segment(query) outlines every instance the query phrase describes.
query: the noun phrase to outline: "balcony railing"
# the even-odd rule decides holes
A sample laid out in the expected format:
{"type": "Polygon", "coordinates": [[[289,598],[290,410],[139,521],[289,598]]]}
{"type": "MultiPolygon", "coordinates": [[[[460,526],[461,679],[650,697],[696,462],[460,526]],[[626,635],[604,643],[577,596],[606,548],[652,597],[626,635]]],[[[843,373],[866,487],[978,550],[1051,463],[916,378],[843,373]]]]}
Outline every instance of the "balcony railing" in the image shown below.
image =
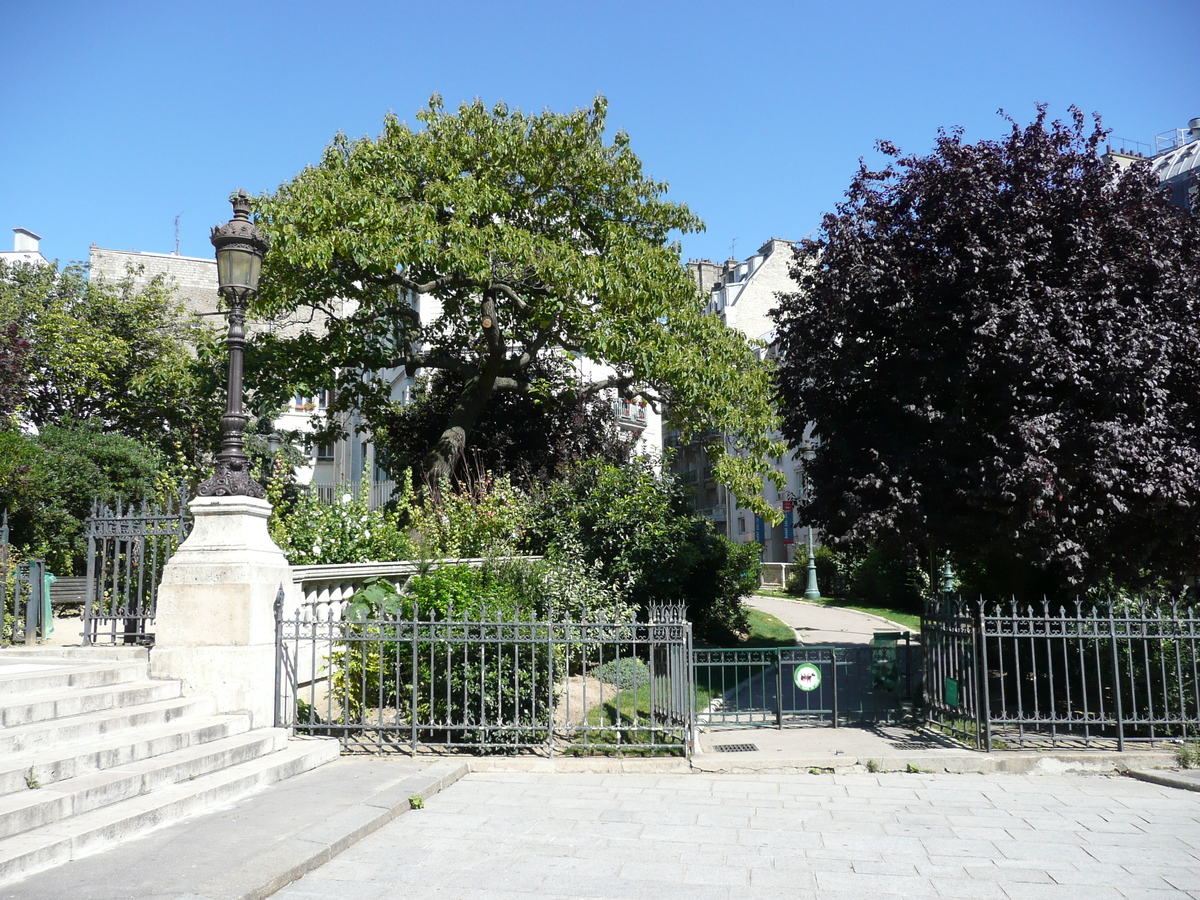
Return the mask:
{"type": "Polygon", "coordinates": [[[629,401],[617,398],[614,402],[614,414],[620,427],[636,430],[643,430],[647,424],[647,408],[644,401],[629,401]]]}

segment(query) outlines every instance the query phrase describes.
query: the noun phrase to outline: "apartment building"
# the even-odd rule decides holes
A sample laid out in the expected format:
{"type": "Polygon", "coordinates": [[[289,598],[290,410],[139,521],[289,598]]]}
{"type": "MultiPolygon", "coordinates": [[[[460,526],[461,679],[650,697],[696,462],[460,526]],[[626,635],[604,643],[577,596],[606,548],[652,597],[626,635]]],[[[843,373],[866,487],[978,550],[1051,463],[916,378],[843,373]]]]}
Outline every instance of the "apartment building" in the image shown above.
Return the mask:
{"type": "MultiPolygon", "coordinates": [[[[774,461],[775,468],[785,477],[782,489],[770,484],[765,485],[763,499],[781,512],[782,523],[772,526],[764,518],[739,505],[731,492],[713,478],[713,464],[703,444],[719,436],[710,434],[687,444],[681,443],[678,432],[669,430],[665,436],[665,446],[672,451],[671,473],[694,491],[696,511],[710,519],[716,531],[740,543],[755,541],[762,545],[764,562],[793,562],[796,543],[806,544],[809,530],[796,519],[796,506],[807,490],[802,465],[803,452],[814,439],[810,430],[803,445],[774,461]]],[[[707,260],[689,261],[688,268],[697,286],[708,298],[708,311],[760,344],[760,352],[765,358],[772,353],[773,325],[768,313],[777,305],[777,294],[796,289],[790,275],[794,243],[772,237],[745,261],[731,258],[720,264],[707,260]]]]}

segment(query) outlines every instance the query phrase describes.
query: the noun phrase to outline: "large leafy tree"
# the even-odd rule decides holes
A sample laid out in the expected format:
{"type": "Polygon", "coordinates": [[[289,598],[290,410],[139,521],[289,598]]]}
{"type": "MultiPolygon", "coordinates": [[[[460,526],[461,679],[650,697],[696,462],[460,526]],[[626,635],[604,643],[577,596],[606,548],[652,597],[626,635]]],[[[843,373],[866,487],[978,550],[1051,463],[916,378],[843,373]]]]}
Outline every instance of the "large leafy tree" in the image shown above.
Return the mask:
{"type": "Polygon", "coordinates": [[[1134,587],[1159,579],[1177,580],[1200,567],[1200,223],[1169,206],[1143,164],[1119,173],[1098,155],[1105,131],[1072,108],[1072,121],[1047,123],[1044,107],[1026,128],[1014,122],[1003,140],[966,144],[959,132],[941,133],[931,155],[903,156],[886,141],[879,148],[893,161],[880,172],[861,166],[837,212],[825,217],[819,238],[800,246],[794,273],[800,287],[777,310],[781,359],[777,383],[788,438],[799,441],[807,422],[815,422],[822,440],[810,470],[815,490],[810,515],[836,543],[888,545],[903,552],[949,550],[990,570],[993,584],[1011,590],[1111,583],[1134,587]]]}
{"type": "Polygon", "coordinates": [[[606,103],[601,97],[586,111],[528,115],[499,104],[490,110],[477,101],[448,114],[435,96],[414,129],[389,116],[377,139],[336,137],[320,162],[256,203],[259,224],[273,241],[264,266],[259,309],[271,313],[311,308],[328,321],[325,335],[298,337],[274,354],[264,345],[263,358],[287,358],[289,376],[302,379],[335,378],[341,405],[358,407],[370,425],[380,422],[390,405],[384,371],[444,373],[459,386],[444,426],[423,460],[427,476],[449,475],[488,404],[502,392],[536,393],[548,389],[533,366],[549,356],[572,354],[610,365],[613,374],[583,387],[590,394],[608,389],[664,407],[684,432],[706,428],[731,434],[736,450],[717,464],[722,479],[746,499],[757,495],[766,466],[774,415],[769,399],[769,374],[743,337],[707,314],[669,236],[703,227],[687,208],[664,200],[666,185],[646,178],[624,132],[604,140],[606,103]],[[423,324],[409,298],[419,294],[440,311],[423,324]]]}
{"type": "Polygon", "coordinates": [[[141,285],[132,274],[114,283],[88,279],[86,268],[77,264],[65,267],[20,263],[9,266],[0,260],[0,322],[12,323],[22,340],[26,378],[19,406],[19,417],[37,427],[87,421],[167,450],[181,450],[194,462],[210,445],[220,417],[219,366],[208,330],[187,313],[161,276],[141,285]]]}

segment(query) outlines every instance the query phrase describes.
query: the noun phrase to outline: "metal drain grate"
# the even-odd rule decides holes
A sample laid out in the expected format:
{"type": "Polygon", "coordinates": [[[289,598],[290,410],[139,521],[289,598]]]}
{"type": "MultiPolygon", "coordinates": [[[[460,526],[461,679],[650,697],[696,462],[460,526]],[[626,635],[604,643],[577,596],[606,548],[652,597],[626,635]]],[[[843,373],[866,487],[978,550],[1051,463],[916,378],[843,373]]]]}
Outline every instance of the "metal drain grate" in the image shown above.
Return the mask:
{"type": "Polygon", "coordinates": [[[748,743],[734,744],[714,745],[712,749],[716,752],[728,753],[735,752],[755,752],[759,750],[756,745],[748,743]]]}
{"type": "Polygon", "coordinates": [[[892,741],[888,743],[892,748],[902,750],[925,750],[938,747],[935,743],[919,741],[892,741]]]}

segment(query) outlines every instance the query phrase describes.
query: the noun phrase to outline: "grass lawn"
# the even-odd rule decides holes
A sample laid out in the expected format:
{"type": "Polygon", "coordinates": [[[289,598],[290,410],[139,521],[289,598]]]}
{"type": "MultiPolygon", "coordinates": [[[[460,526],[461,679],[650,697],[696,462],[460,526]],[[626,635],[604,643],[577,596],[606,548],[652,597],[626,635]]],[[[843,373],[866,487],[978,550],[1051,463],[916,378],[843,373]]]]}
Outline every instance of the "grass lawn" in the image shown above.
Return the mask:
{"type": "Polygon", "coordinates": [[[748,632],[746,638],[732,646],[750,648],[795,646],[797,642],[794,628],[768,613],[752,608],[747,610],[748,632]]]}
{"type": "Polygon", "coordinates": [[[786,592],[764,588],[760,588],[755,592],[763,595],[802,602],[808,602],[829,607],[836,607],[871,614],[920,632],[921,624],[920,616],[885,607],[868,606],[837,598],[827,598],[823,597],[817,601],[806,601],[786,592]]]}

